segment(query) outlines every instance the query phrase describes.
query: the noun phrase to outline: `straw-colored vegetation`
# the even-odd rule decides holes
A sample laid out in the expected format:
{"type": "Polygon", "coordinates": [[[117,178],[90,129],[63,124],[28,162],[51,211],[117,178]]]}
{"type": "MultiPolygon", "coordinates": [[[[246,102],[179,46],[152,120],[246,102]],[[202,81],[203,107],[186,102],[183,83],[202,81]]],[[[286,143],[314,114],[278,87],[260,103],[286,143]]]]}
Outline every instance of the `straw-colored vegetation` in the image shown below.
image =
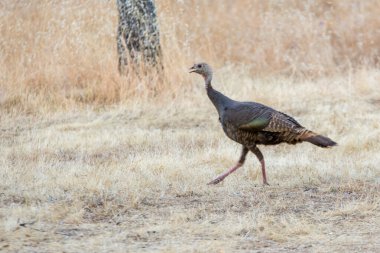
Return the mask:
{"type": "Polygon", "coordinates": [[[116,39],[117,11],[114,1],[23,1],[3,0],[0,7],[0,250],[16,252],[117,252],[156,251],[223,252],[259,250],[263,252],[295,251],[304,252],[374,252],[380,250],[380,167],[380,89],[379,55],[380,35],[379,1],[221,1],[187,1],[161,0],[157,2],[163,52],[164,73],[146,70],[146,75],[119,76],[117,70],[116,39]],[[338,142],[340,146],[325,150],[306,143],[295,146],[283,145],[261,148],[266,158],[269,187],[262,187],[260,165],[251,153],[244,166],[218,186],[206,186],[207,182],[236,162],[241,148],[225,137],[219,125],[215,110],[205,94],[201,77],[187,73],[188,67],[201,59],[210,63],[215,69],[214,87],[235,99],[261,102],[292,115],[305,126],[338,142]]]}

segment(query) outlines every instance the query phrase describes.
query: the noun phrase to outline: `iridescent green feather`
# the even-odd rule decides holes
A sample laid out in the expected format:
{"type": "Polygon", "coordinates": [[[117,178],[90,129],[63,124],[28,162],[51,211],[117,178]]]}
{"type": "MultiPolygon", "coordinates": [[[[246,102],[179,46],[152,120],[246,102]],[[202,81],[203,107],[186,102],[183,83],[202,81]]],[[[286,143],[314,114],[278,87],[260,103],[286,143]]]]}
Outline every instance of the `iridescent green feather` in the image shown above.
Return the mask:
{"type": "Polygon", "coordinates": [[[239,129],[250,130],[260,130],[264,128],[268,125],[270,120],[267,118],[257,118],[247,123],[240,126],[239,125],[239,129]]]}

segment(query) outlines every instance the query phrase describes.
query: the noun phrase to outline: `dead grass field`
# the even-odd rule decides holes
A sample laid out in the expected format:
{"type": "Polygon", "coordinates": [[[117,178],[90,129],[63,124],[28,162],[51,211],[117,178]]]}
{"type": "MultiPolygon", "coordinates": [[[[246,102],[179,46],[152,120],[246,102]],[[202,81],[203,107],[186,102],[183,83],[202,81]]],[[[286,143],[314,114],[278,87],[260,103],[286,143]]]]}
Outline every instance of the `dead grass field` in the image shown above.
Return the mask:
{"type": "Polygon", "coordinates": [[[373,252],[380,251],[379,237],[380,233],[380,138],[379,1],[157,1],[164,54],[164,73],[159,76],[155,72],[141,78],[131,75],[121,78],[117,72],[115,37],[117,15],[114,1],[40,1],[34,4],[11,0],[0,3],[0,142],[0,251],[9,252],[373,252]],[[338,142],[340,146],[326,150],[307,143],[295,146],[283,145],[261,148],[266,158],[269,187],[262,187],[260,166],[251,153],[244,166],[218,186],[206,186],[207,182],[236,162],[241,148],[223,135],[215,110],[205,94],[201,77],[187,73],[187,67],[200,59],[208,61],[215,69],[214,87],[235,99],[261,102],[294,116],[301,124],[338,142]]]}

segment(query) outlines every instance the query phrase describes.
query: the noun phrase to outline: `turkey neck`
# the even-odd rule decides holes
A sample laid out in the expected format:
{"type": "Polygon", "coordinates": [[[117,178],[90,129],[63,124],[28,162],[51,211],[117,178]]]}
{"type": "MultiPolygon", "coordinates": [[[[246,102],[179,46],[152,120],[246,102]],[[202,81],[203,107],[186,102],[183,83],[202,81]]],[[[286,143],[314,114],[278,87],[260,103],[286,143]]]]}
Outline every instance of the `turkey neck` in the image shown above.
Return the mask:
{"type": "Polygon", "coordinates": [[[211,84],[211,78],[209,77],[205,77],[205,83],[207,94],[209,98],[217,110],[219,115],[220,116],[225,109],[234,102],[234,101],[230,99],[218,91],[213,88],[211,84]]]}

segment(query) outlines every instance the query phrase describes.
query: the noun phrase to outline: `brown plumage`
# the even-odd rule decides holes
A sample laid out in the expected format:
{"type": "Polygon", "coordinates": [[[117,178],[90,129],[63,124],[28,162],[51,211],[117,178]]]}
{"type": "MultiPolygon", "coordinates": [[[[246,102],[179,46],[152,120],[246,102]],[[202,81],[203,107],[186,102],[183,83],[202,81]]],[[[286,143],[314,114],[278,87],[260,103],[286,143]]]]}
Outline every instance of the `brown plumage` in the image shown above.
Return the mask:
{"type": "Polygon", "coordinates": [[[266,177],[264,157],[256,145],[274,145],[282,143],[295,144],[305,141],[324,148],[334,146],[338,144],[328,138],[306,129],[290,116],[259,103],[251,102],[240,102],[232,100],[214,89],[211,84],[212,76],[212,70],[210,66],[205,63],[199,63],[190,68],[190,73],[194,72],[204,76],[206,89],[208,96],[218,112],[220,121],[224,131],[229,138],[243,145],[241,156],[237,164],[233,167],[213,180],[208,184],[216,184],[243,165],[248,151],[254,153],[261,163],[264,184],[268,184],[266,177]]]}

